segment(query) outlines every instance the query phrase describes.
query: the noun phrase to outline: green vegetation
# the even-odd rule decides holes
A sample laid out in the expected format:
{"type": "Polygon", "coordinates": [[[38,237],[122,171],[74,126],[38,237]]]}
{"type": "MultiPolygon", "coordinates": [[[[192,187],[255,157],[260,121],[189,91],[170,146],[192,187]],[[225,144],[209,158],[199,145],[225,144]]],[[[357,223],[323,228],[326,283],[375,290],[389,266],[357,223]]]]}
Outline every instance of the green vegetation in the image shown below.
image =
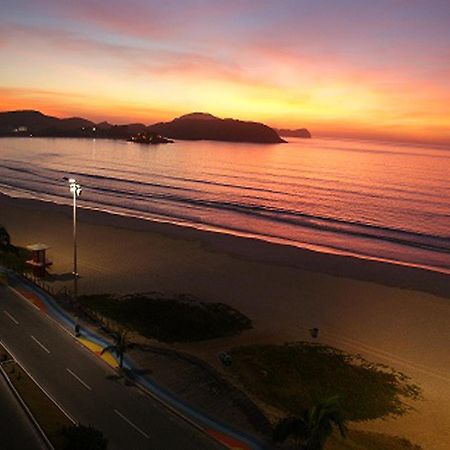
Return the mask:
{"type": "Polygon", "coordinates": [[[302,449],[307,450],[323,450],[326,442],[330,437],[336,427],[339,431],[341,437],[345,438],[347,434],[347,430],[338,399],[338,397],[332,397],[324,402],[304,410],[304,413],[298,417],[288,417],[280,421],[274,429],[273,438],[275,442],[284,442],[289,438],[293,438],[300,444],[302,449]]]}
{"type": "Polygon", "coordinates": [[[4,226],[0,225],[0,250],[8,250],[11,245],[10,235],[9,234],[4,226]]]}
{"type": "Polygon", "coordinates": [[[121,332],[112,334],[115,340],[115,343],[104,348],[101,353],[102,355],[106,352],[111,352],[116,354],[119,359],[119,366],[121,370],[123,367],[123,359],[126,352],[129,346],[129,343],[127,339],[127,332],[122,330],[121,332]]]}
{"type": "Polygon", "coordinates": [[[30,255],[29,251],[23,248],[12,245],[11,242],[10,236],[5,227],[0,225],[0,265],[11,269],[17,272],[22,272],[26,270],[26,265],[25,261],[29,259],[30,255]]]}
{"type": "Polygon", "coordinates": [[[369,432],[353,430],[349,430],[346,439],[343,439],[336,435],[332,435],[325,446],[325,450],[407,450],[423,450],[421,446],[416,445],[405,439],[380,433],[369,432]]]}
{"type": "Polygon", "coordinates": [[[107,440],[100,431],[90,426],[79,425],[63,428],[62,433],[65,439],[65,445],[63,450],[106,450],[108,446],[108,442],[107,440]]]}
{"type": "Polygon", "coordinates": [[[157,339],[164,342],[182,342],[203,340],[238,334],[243,330],[251,328],[251,321],[241,313],[227,305],[219,303],[204,303],[184,297],[174,298],[164,298],[140,294],[121,297],[106,294],[98,295],[80,296],[79,301],[82,306],[103,316],[111,319],[123,326],[136,331],[144,336],[157,339]]]}
{"type": "MultiPolygon", "coordinates": [[[[2,366],[8,377],[34,416],[47,437],[57,450],[64,449],[66,441],[64,437],[61,433],[62,429],[73,424],[55,404],[35,383],[17,363],[12,360],[2,366]]],[[[1,361],[8,357],[3,348],[0,348],[1,361]]]]}
{"type": "Polygon", "coordinates": [[[357,421],[373,419],[391,415],[402,415],[410,408],[404,401],[420,398],[420,389],[401,373],[382,365],[370,363],[361,357],[352,355],[324,345],[300,342],[280,346],[274,345],[259,345],[235,348],[231,352],[233,362],[231,369],[245,388],[266,403],[289,415],[294,415],[331,397],[339,396],[344,419],[357,421]]]}
{"type": "Polygon", "coordinates": [[[20,247],[12,247],[6,251],[0,251],[0,265],[8,268],[20,273],[25,272],[28,268],[25,262],[30,258],[30,254],[28,250],[20,247]]]}

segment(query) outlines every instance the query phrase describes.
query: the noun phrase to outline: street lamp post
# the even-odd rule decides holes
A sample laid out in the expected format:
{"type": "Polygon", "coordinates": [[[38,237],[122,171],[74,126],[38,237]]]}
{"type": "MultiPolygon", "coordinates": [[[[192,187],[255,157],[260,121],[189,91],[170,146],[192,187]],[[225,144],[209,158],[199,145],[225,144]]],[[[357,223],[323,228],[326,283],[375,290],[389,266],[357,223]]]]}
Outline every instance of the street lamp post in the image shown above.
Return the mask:
{"type": "Polygon", "coordinates": [[[77,297],[77,280],[78,276],[77,267],[77,230],[76,226],[77,206],[77,197],[81,195],[82,189],[80,185],[76,181],[73,177],[68,180],[69,183],[70,191],[73,196],[73,273],[73,298],[76,299],[77,297]]]}

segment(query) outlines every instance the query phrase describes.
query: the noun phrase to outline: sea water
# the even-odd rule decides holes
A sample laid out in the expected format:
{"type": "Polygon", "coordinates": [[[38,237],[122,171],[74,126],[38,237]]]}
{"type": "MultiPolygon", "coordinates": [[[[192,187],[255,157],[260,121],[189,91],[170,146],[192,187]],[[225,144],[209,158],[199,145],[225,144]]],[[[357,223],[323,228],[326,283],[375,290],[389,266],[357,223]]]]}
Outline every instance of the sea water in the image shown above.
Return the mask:
{"type": "Polygon", "coordinates": [[[78,206],[149,220],[164,221],[186,226],[249,237],[326,252],[345,254],[450,272],[450,147],[335,139],[290,139],[288,144],[257,144],[202,141],[179,141],[173,144],[151,146],[123,141],[57,138],[1,138],[0,143],[0,192],[12,196],[38,199],[59,204],[71,204],[71,199],[64,176],[74,176],[84,188],[78,206]]]}

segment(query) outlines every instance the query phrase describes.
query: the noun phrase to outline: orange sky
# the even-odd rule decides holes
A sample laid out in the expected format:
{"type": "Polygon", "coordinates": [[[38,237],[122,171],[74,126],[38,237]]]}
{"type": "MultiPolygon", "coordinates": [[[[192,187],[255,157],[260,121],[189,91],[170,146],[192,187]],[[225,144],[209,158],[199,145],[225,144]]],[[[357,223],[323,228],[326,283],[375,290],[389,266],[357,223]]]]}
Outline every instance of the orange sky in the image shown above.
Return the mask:
{"type": "Polygon", "coordinates": [[[0,94],[0,110],[35,109],[59,116],[80,116],[100,121],[153,123],[192,111],[206,111],[219,116],[261,121],[276,127],[308,127],[314,135],[338,135],[438,142],[450,142],[450,3],[443,1],[378,2],[374,5],[356,0],[328,2],[244,0],[223,2],[214,0],[107,2],[96,1],[60,2],[50,0],[18,1],[3,11],[0,20],[0,94]]]}

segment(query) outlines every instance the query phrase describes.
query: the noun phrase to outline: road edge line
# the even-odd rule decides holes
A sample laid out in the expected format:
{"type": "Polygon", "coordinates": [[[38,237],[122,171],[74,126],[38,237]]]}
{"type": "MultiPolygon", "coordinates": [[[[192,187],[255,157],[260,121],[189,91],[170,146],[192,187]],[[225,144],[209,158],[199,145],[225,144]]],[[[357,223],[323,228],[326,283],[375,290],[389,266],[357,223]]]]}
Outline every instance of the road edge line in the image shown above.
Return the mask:
{"type": "MultiPolygon", "coordinates": [[[[158,396],[149,389],[144,386],[138,381],[134,380],[132,377],[125,375],[133,384],[135,386],[153,399],[159,403],[172,413],[185,421],[195,428],[203,433],[207,434],[206,429],[199,424],[195,422],[186,415],[181,412],[164,400],[158,396]]],[[[214,438],[213,441],[217,442],[214,438]]]]}
{"type": "Polygon", "coordinates": [[[54,446],[52,444],[35,417],[15,387],[2,366],[0,364],[0,371],[8,386],[11,391],[18,401],[24,411],[29,418],[32,423],[38,434],[44,442],[48,449],[55,450],[54,446]]]}
{"type": "Polygon", "coordinates": [[[41,390],[60,410],[75,426],[77,423],[54,398],[42,387],[30,373],[20,362],[9,348],[10,347],[6,346],[4,342],[0,338],[0,345],[2,345],[5,349],[12,357],[15,361],[21,368],[41,390]]]}

